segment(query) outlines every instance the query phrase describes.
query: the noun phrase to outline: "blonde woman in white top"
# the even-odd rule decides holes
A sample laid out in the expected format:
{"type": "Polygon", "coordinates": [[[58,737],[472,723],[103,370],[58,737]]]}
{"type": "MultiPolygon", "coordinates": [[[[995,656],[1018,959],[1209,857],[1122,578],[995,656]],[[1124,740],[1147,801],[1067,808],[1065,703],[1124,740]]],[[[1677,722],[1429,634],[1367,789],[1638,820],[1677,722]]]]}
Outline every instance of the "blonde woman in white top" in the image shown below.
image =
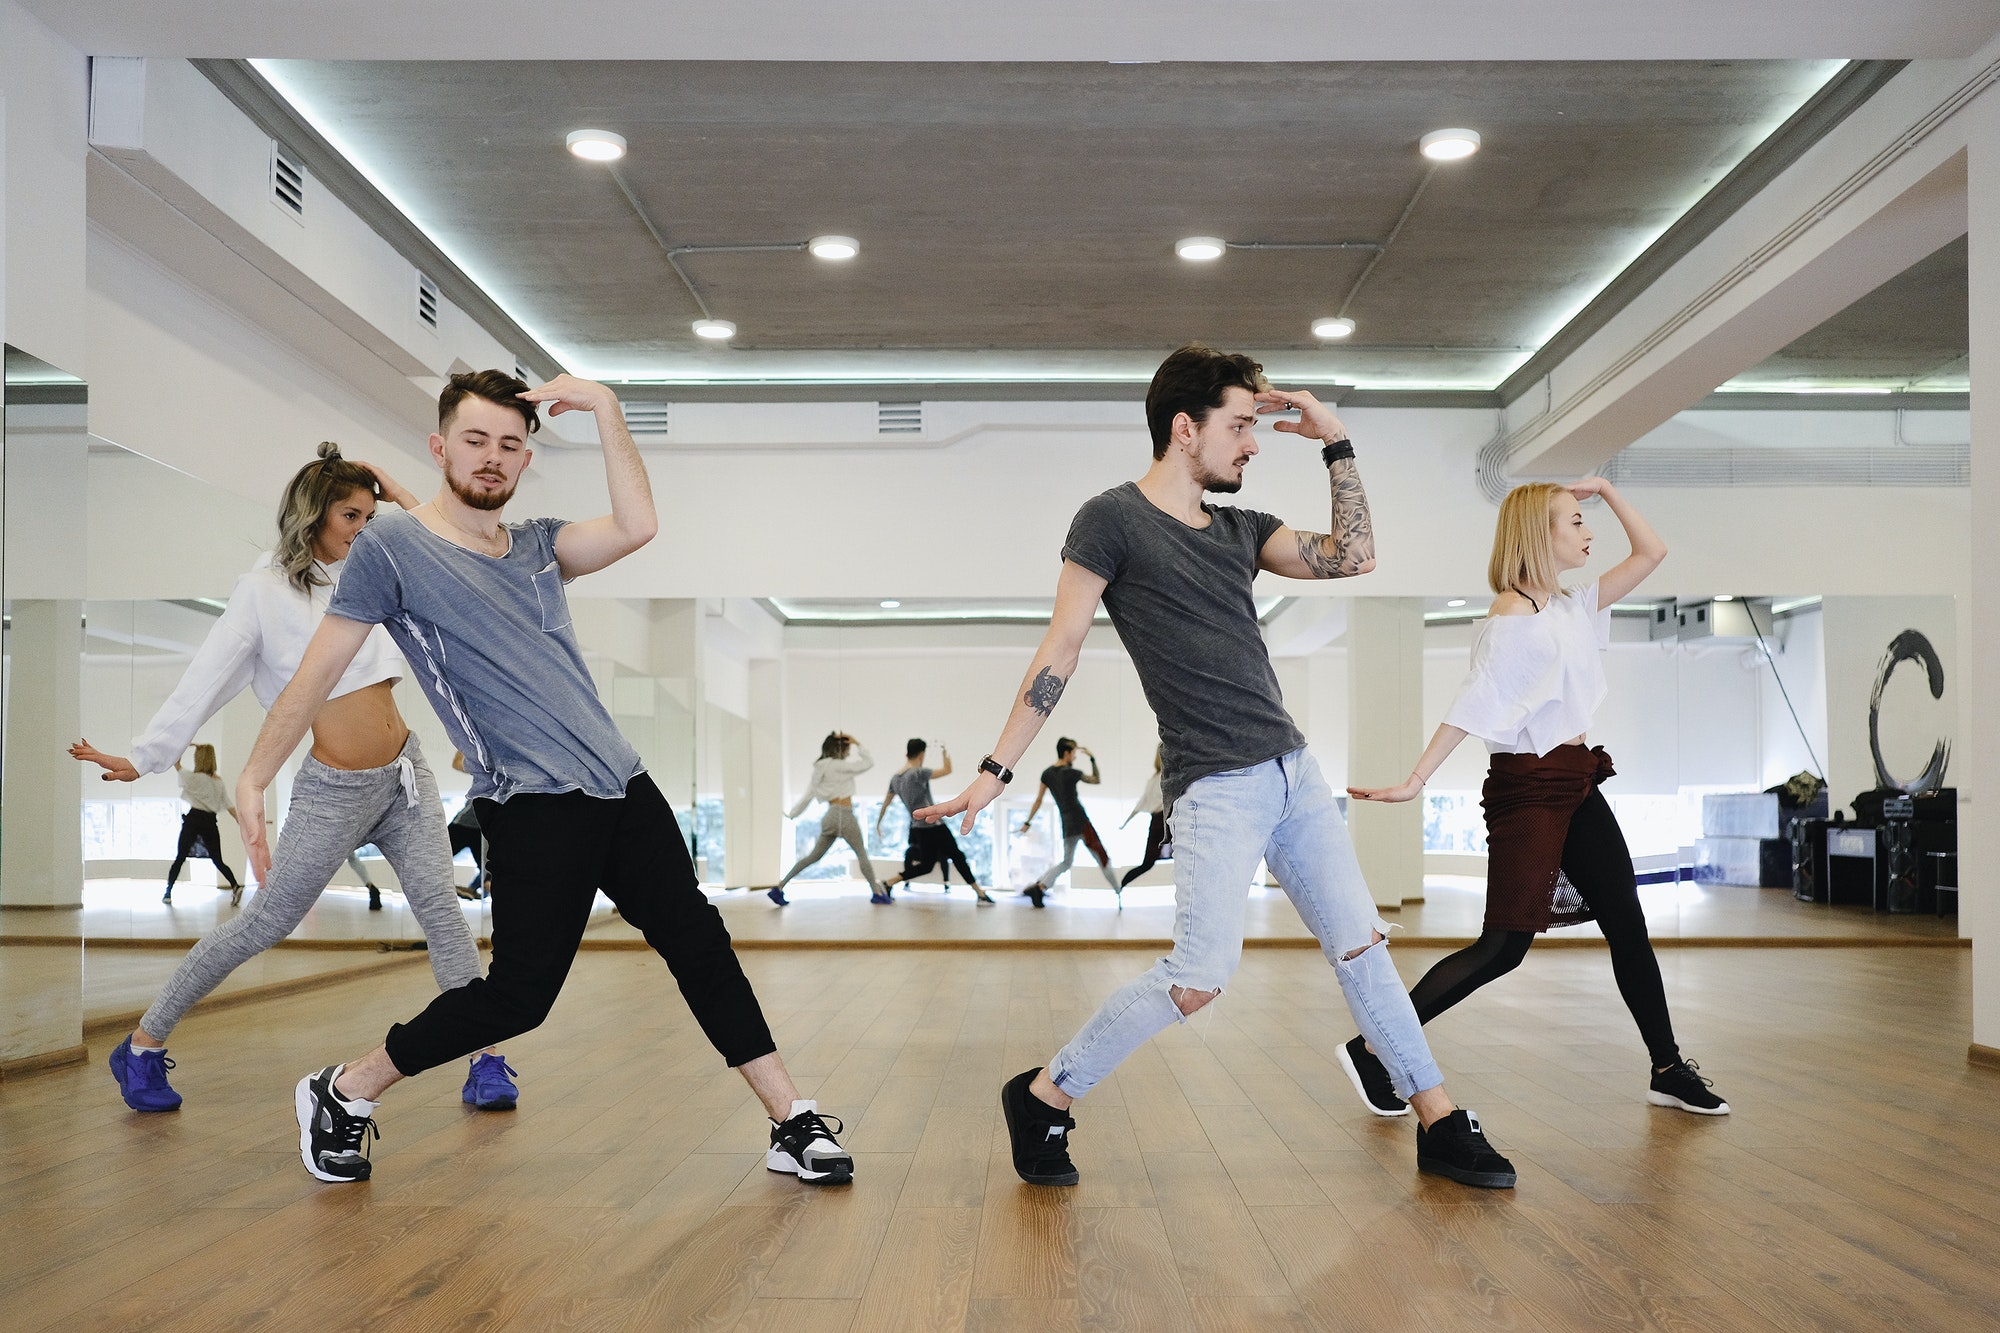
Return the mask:
{"type": "Polygon", "coordinates": [[[214,746],[205,743],[194,745],[193,771],[183,770],[180,757],[174,759],[181,797],[190,807],[183,817],[176,854],[168,873],[162,903],[170,903],[174,884],[184,862],[191,856],[205,857],[215,865],[232,889],[232,903],[241,902],[242,887],[222,858],[217,813],[227,811],[234,819],[235,811],[228,798],[228,790],[218,777],[214,746]]]}
{"type": "MultiPolygon", "coordinates": [[[[1658,963],[1648,934],[1629,851],[1599,785],[1615,771],[1602,747],[1588,748],[1585,734],[1607,690],[1600,655],[1609,644],[1610,609],[1659,566],[1668,549],[1639,512],[1607,480],[1589,478],[1569,486],[1540,482],[1516,487],[1502,503],[1487,577],[1496,597],[1474,640],[1471,673],[1407,780],[1392,788],[1348,788],[1355,799],[1396,802],[1413,799],[1458,744],[1471,734],[1484,740],[1492,758],[1482,800],[1488,828],[1488,904],[1479,940],[1437,963],[1409,994],[1421,1021],[1426,1022],[1520,964],[1538,932],[1595,918],[1607,939],[1616,983],[1651,1055],[1650,1103],[1715,1116],[1730,1110],[1676,1045],[1658,963]],[[1595,583],[1564,590],[1558,577],[1585,566],[1594,539],[1578,503],[1592,494],[1601,497],[1624,528],[1632,553],[1595,583]]],[[[1340,1060],[1364,1101],[1378,1115],[1400,1115],[1404,1110],[1379,1062],[1358,1036],[1341,1049],[1340,1060]]]]}
{"type": "Polygon", "coordinates": [[[882,904],[891,900],[876,879],[859,822],[853,812],[854,778],[873,767],[871,755],[856,739],[846,733],[832,732],[823,740],[821,755],[815,762],[806,790],[787,816],[796,820],[815,799],[828,803],[816,845],[785,873],[779,884],[768,890],[768,896],[781,907],[789,903],[783,889],[794,877],[823,858],[837,840],[845,840],[854,851],[859,868],[871,891],[871,902],[882,904]]]}
{"type": "MultiPolygon", "coordinates": [[[[359,846],[373,842],[395,868],[412,912],[425,933],[432,970],[441,990],[455,989],[484,973],[453,888],[449,846],[436,784],[391,692],[407,666],[379,626],[368,637],[312,724],[313,746],[298,775],[275,862],[248,907],[197,942],[130,1035],[111,1053],[110,1064],[128,1106],[137,1111],[174,1111],[183,1099],[167,1082],[166,1040],[183,1015],[239,966],[286,937],[318,900],[338,866],[359,846]]],[[[173,693],[135,743],[130,758],[107,754],[80,740],[69,750],[73,757],[102,766],[104,781],[131,781],[174,764],[199,728],[248,685],[268,710],[296,672],[307,643],[319,625],[351,544],[374,513],[378,494],[408,509],[416,501],[382,472],[344,457],[328,442],[289,484],[280,507],[278,547],[238,580],[224,611],[173,693]]],[[[517,1094],[503,1059],[490,1050],[475,1055],[462,1098],[481,1109],[512,1109],[517,1094]]]]}

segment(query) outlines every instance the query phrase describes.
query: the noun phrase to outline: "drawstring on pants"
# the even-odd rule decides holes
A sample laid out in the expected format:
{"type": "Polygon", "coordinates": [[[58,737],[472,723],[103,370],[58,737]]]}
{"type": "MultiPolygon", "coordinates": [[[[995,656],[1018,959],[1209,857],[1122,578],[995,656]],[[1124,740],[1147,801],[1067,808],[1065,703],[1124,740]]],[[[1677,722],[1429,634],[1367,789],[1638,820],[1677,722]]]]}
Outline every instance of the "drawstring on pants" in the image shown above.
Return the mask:
{"type": "Polygon", "coordinates": [[[415,808],[418,804],[418,792],[413,760],[406,754],[402,754],[394,761],[398,772],[398,779],[405,795],[407,808],[415,808]]]}

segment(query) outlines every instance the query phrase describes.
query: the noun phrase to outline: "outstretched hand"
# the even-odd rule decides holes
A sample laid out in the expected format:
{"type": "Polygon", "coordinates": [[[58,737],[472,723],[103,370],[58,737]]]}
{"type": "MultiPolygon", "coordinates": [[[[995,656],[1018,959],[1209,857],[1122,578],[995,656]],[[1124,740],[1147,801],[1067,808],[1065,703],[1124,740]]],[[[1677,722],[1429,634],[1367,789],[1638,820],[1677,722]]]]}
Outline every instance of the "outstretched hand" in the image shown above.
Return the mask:
{"type": "Polygon", "coordinates": [[[259,886],[267,882],[273,858],[267,840],[264,809],[264,789],[240,777],[236,790],[236,815],[249,866],[249,875],[259,886]]]}
{"type": "Polygon", "coordinates": [[[106,770],[100,777],[102,781],[136,781],[141,775],[128,758],[107,754],[90,745],[86,739],[81,738],[67,749],[71,757],[83,762],[95,763],[106,770]]]}
{"type": "Polygon", "coordinates": [[[1276,432],[1297,434],[1330,444],[1348,438],[1347,428],[1330,409],[1309,392],[1271,388],[1255,395],[1259,416],[1294,410],[1301,412],[1299,421],[1279,420],[1271,424],[1276,432]]]}
{"type": "Polygon", "coordinates": [[[982,771],[960,795],[950,800],[914,811],[913,818],[926,823],[941,823],[951,816],[964,813],[958,832],[970,835],[977,813],[1000,795],[1006,788],[997,777],[982,771]]]}
{"type": "Polygon", "coordinates": [[[1385,803],[1402,803],[1413,799],[1423,791],[1424,784],[1413,777],[1394,787],[1372,788],[1347,787],[1347,793],[1351,798],[1385,803]]]}

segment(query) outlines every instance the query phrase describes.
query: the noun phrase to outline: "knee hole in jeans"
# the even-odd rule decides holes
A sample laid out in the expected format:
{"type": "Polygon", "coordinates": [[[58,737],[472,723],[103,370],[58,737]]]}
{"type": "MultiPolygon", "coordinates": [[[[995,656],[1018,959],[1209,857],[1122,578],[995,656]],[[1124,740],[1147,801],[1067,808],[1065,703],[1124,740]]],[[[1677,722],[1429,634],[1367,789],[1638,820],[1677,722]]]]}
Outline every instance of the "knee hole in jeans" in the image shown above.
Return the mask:
{"type": "Polygon", "coordinates": [[[1183,1016],[1189,1016],[1209,1004],[1219,995],[1220,991],[1202,991],[1176,985],[1170,988],[1169,995],[1183,1016]]]}
{"type": "Polygon", "coordinates": [[[1351,962],[1358,958],[1369,950],[1385,943],[1386,937],[1378,931],[1371,931],[1371,940],[1369,944],[1358,947],[1341,955],[1341,960],[1351,962]]]}

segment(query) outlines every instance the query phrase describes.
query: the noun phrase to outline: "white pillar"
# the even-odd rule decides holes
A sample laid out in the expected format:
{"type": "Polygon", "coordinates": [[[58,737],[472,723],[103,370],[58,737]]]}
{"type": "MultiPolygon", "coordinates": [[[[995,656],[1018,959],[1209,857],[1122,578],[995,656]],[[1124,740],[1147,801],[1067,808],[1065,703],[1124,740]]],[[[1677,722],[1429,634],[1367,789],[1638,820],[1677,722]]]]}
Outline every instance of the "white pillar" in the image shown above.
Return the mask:
{"type": "Polygon", "coordinates": [[[81,908],[81,788],[75,763],[65,752],[80,726],[81,600],[14,598],[8,603],[11,616],[4,791],[0,791],[0,901],[11,907],[81,908]]]}
{"type": "MultiPolygon", "coordinates": [[[[1371,786],[1397,782],[1407,775],[1422,749],[1423,657],[1423,606],[1422,599],[1362,597],[1352,601],[1346,634],[1349,714],[1347,781],[1371,786]]],[[[1377,906],[1392,908],[1423,899],[1422,844],[1423,803],[1420,799],[1396,805],[1349,801],[1348,824],[1359,861],[1377,906]]]]}
{"type": "Polygon", "coordinates": [[[1969,638],[1963,658],[1970,687],[1969,727],[1961,783],[1960,829],[1961,931],[1973,940],[1973,1057],[2000,1064],[2000,853],[1985,833],[2000,796],[2000,630],[2000,93],[1990,90],[1968,112],[1968,176],[1972,498],[1969,638]]]}
{"type": "Polygon", "coordinates": [[[731,845],[732,883],[773,884],[786,869],[782,839],[784,820],[784,660],[780,659],[752,659],[749,664],[750,708],[750,773],[749,808],[744,823],[746,856],[739,861],[733,840],[731,845]],[[734,878],[740,868],[743,878],[734,878]]]}

